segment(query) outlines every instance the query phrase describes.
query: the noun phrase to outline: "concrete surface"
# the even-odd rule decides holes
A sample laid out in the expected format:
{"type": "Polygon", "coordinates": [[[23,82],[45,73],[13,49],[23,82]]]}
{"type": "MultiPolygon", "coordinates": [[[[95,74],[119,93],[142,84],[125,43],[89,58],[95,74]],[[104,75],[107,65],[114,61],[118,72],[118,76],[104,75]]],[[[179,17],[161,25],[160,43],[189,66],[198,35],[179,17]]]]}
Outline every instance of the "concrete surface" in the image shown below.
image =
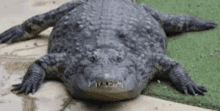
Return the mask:
{"type": "MultiPolygon", "coordinates": [[[[190,106],[172,102],[150,97],[142,95],[135,99],[127,101],[123,101],[115,103],[99,103],[89,102],[85,100],[77,100],[69,96],[63,84],[57,81],[49,81],[45,82],[35,94],[23,95],[24,94],[17,95],[13,92],[9,91],[12,89],[11,85],[13,84],[20,83],[29,65],[38,58],[46,54],[47,46],[47,38],[49,35],[52,28],[51,28],[40,34],[39,38],[34,39],[26,41],[24,41],[9,45],[7,44],[0,44],[0,103],[0,110],[3,111],[60,111],[124,111],[184,111],[188,110],[193,111],[210,111],[206,109],[190,106]]],[[[40,14],[55,8],[66,2],[71,0],[5,0],[7,1],[0,0],[0,33],[13,26],[21,23],[28,18],[37,14],[40,14]]]]}

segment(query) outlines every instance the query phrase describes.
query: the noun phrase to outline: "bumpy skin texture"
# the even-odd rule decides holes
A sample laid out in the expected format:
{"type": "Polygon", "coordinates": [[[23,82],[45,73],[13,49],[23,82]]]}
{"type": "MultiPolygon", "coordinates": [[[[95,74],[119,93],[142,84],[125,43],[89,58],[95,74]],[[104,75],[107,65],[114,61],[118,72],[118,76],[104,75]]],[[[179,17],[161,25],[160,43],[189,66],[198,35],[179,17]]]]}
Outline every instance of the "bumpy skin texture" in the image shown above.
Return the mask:
{"type": "Polygon", "coordinates": [[[30,66],[21,84],[13,85],[15,89],[19,93],[23,93],[35,92],[45,78],[49,79],[58,78],[62,80],[68,90],[75,98],[96,99],[106,101],[115,101],[134,98],[138,96],[150,80],[154,77],[158,70],[164,72],[168,76],[178,89],[187,94],[189,93],[194,95],[197,93],[202,95],[206,90],[204,86],[195,84],[189,77],[183,67],[177,62],[165,56],[165,41],[166,39],[165,32],[182,32],[212,29],[218,25],[214,22],[205,20],[188,15],[165,15],[159,12],[147,5],[138,5],[130,0],[94,0],[82,1],[78,0],[67,3],[56,9],[43,14],[32,17],[20,25],[15,26],[0,34],[0,41],[9,43],[33,37],[50,26],[55,26],[49,38],[48,54],[37,60],[30,66]]]}

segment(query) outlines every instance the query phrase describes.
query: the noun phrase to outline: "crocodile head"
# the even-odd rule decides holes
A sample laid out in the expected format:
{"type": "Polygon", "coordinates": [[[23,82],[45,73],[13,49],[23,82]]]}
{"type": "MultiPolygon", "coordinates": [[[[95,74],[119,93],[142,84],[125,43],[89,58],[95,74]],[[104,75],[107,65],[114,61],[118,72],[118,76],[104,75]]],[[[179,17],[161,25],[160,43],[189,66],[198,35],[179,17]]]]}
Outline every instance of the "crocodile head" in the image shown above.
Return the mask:
{"type": "Polygon", "coordinates": [[[75,98],[93,99],[105,101],[116,101],[125,99],[129,99],[137,97],[141,92],[145,85],[146,81],[142,79],[140,72],[137,69],[137,62],[134,56],[129,56],[131,52],[126,52],[122,50],[119,50],[107,48],[99,48],[101,49],[96,49],[92,51],[87,51],[86,56],[82,56],[73,64],[68,66],[64,72],[65,77],[66,79],[64,83],[69,91],[75,98]]]}

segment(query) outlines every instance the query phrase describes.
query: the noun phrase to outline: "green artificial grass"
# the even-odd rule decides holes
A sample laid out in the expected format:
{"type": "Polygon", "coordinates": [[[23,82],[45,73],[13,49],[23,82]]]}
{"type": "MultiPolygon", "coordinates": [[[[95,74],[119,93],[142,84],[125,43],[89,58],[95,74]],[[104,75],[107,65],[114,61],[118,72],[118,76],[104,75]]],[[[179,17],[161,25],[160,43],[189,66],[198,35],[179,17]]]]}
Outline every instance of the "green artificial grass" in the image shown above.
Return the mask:
{"type": "MultiPolygon", "coordinates": [[[[167,51],[166,55],[180,62],[182,66],[184,66],[187,72],[190,77],[195,83],[204,85],[208,91],[204,96],[199,96],[201,95],[196,96],[186,95],[177,90],[171,83],[171,82],[163,80],[164,79],[154,81],[149,84],[143,94],[159,98],[173,101],[200,107],[218,110],[220,109],[220,59],[219,61],[220,53],[220,29],[218,25],[215,29],[205,31],[184,33],[184,34],[168,37],[167,44],[167,51]]],[[[185,13],[192,14],[197,17],[203,18],[203,19],[215,21],[219,26],[220,20],[220,0],[144,0],[142,1],[140,0],[135,1],[139,4],[142,3],[147,4],[164,13],[175,14],[185,13]]]]}

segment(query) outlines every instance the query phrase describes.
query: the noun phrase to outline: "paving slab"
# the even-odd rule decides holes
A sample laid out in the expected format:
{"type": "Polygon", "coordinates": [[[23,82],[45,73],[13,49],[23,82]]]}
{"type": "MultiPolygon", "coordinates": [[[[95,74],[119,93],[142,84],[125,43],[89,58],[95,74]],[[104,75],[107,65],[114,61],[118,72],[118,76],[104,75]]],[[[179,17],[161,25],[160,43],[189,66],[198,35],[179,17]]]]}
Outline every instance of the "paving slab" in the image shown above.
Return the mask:
{"type": "MultiPolygon", "coordinates": [[[[13,92],[9,91],[12,89],[11,85],[13,84],[20,83],[29,65],[33,62],[38,58],[46,54],[48,41],[47,38],[51,32],[52,28],[50,28],[40,34],[38,38],[30,40],[20,42],[9,45],[7,44],[0,44],[0,107],[1,111],[10,111],[14,110],[19,111],[184,111],[188,110],[193,111],[211,111],[211,110],[177,103],[163,100],[143,95],[142,95],[135,99],[126,101],[122,101],[114,103],[99,103],[95,104],[91,101],[74,99],[69,94],[62,83],[57,81],[45,81],[34,95],[32,94],[25,95],[23,94],[17,95],[13,92]]],[[[13,26],[21,23],[25,20],[37,14],[40,14],[55,8],[66,2],[71,0],[9,0],[3,1],[0,1],[0,33],[13,26]]]]}

